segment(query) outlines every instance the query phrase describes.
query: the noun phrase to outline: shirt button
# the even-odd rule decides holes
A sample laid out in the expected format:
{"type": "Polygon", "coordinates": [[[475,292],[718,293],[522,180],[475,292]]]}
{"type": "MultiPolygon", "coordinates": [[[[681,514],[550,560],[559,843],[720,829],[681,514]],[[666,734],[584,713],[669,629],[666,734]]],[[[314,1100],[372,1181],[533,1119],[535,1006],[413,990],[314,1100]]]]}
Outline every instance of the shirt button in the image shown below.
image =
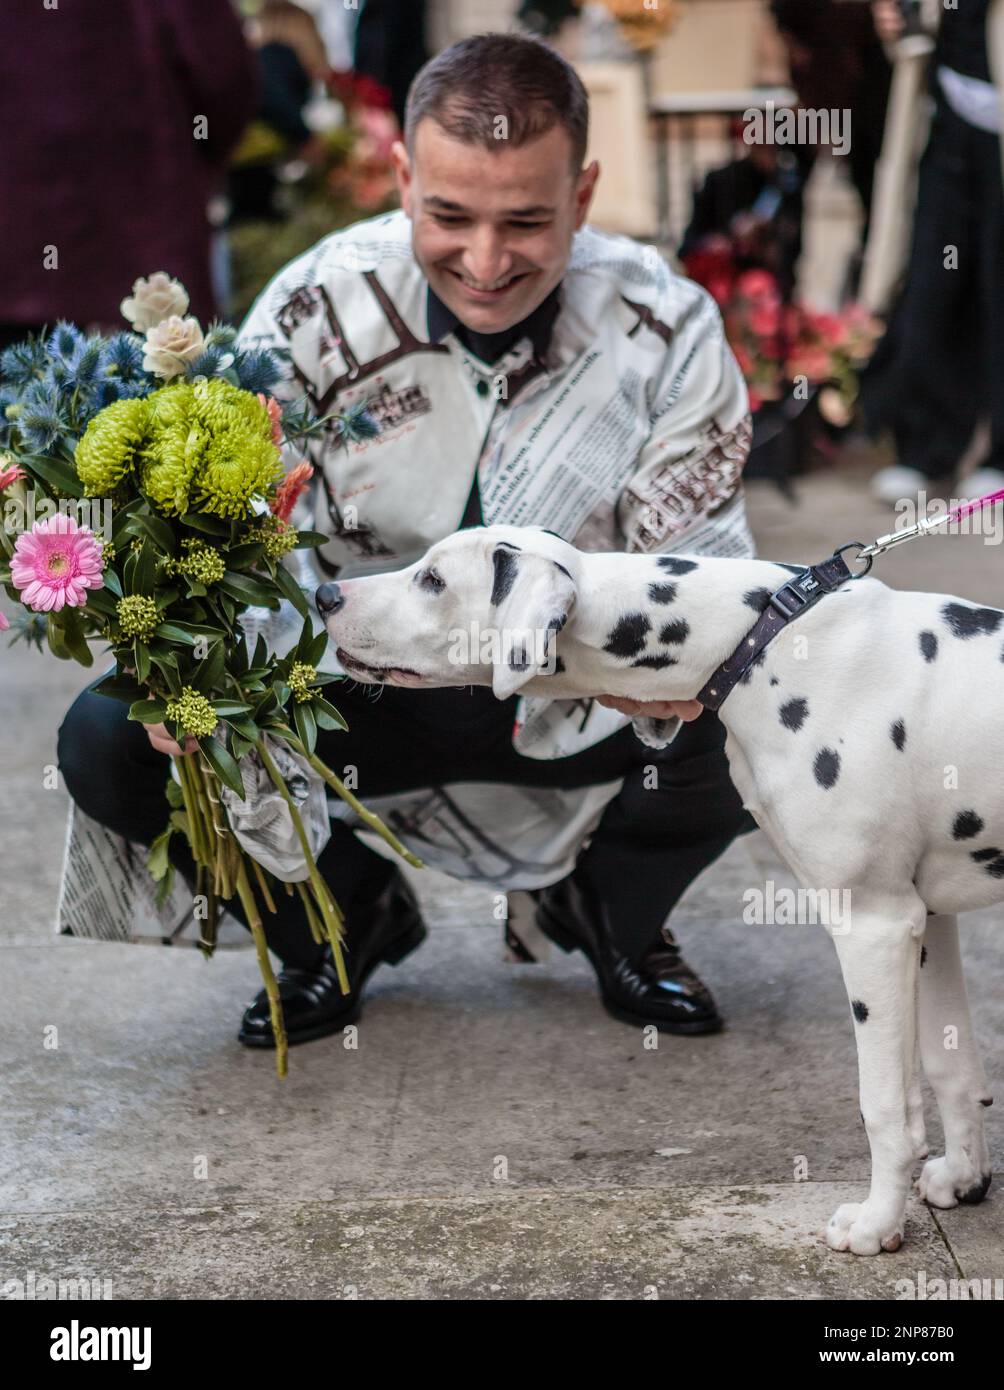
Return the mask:
{"type": "Polygon", "coordinates": [[[489,385],[487,381],[482,378],[479,378],[476,384],[476,390],[479,395],[483,397],[487,396],[489,393],[489,385]]]}

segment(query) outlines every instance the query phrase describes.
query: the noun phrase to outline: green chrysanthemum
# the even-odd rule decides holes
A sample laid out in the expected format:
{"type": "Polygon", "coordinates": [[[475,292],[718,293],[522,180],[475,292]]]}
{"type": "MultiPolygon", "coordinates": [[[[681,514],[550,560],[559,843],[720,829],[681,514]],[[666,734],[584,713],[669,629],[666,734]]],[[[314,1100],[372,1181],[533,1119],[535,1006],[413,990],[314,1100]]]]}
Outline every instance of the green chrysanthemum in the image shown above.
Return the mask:
{"type": "Polygon", "coordinates": [[[310,688],[310,683],[316,679],[316,668],[312,665],[296,661],[292,666],[288,678],[288,683],[295,699],[299,704],[311,699],[316,692],[310,688]]]}
{"type": "Polygon", "coordinates": [[[122,597],[116,604],[116,609],[122,634],[128,638],[138,638],[143,641],[147,641],[152,637],[159,620],[158,610],[153,599],[138,594],[122,597]]]}
{"type": "Polygon", "coordinates": [[[193,384],[181,383],[153,394],[149,441],[144,453],[143,486],[157,507],[168,514],[181,514],[192,509],[234,519],[247,517],[253,496],[266,493],[281,471],[278,453],[271,437],[271,422],[265,407],[250,393],[217,379],[193,384]]]}
{"type": "Polygon", "coordinates": [[[198,737],[207,737],[213,733],[218,722],[218,717],[209,700],[190,686],[183,687],[181,697],[167,700],[166,717],[167,722],[176,722],[185,733],[198,737]]]}
{"type": "Polygon", "coordinates": [[[213,546],[198,540],[191,539],[181,542],[185,554],[173,567],[179,572],[207,586],[219,582],[226,572],[225,562],[219,552],[213,546]]]}
{"type": "Polygon", "coordinates": [[[149,416],[149,408],[145,399],[134,398],[116,401],[104,408],[93,418],[76,446],[75,457],[77,472],[87,496],[106,495],[112,492],[123,477],[134,468],[146,438],[149,416]]]}

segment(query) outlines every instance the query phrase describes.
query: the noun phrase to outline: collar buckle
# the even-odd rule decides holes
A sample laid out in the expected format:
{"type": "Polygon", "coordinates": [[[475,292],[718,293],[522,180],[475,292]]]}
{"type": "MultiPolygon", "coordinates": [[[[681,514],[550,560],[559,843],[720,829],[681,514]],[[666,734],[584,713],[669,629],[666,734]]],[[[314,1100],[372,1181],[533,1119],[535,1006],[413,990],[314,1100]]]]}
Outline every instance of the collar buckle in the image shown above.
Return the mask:
{"type": "Polygon", "coordinates": [[[783,585],[771,596],[769,603],[786,621],[792,619],[817,597],[822,586],[820,579],[815,573],[814,567],[810,567],[803,574],[783,585]]]}

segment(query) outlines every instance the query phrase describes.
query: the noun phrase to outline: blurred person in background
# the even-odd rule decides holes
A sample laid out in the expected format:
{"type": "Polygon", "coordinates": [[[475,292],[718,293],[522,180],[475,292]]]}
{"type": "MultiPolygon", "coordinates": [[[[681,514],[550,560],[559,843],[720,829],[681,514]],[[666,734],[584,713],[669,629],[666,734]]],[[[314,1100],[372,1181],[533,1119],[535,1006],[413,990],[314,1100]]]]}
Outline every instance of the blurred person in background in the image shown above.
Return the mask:
{"type": "Polygon", "coordinates": [[[328,80],[330,68],[323,40],[313,16],[290,0],[266,0],[250,32],[257,60],[261,95],[257,116],[235,153],[229,183],[233,222],[246,218],[278,219],[283,215],[275,204],[279,161],[295,157],[316,165],[325,159],[324,141],[311,131],[304,118],[305,108],[318,86],[328,80]]]}
{"type": "Polygon", "coordinates": [[[228,156],[253,112],[257,97],[254,64],[230,0],[106,0],[97,5],[44,8],[39,0],[4,0],[0,57],[0,118],[5,135],[0,173],[0,342],[7,344],[63,317],[85,325],[116,325],[123,291],[136,277],[160,270],[180,279],[189,291],[192,313],[207,322],[217,310],[211,283],[208,201],[221,181],[228,156]]]}
{"type": "Polygon", "coordinates": [[[353,70],[357,75],[370,77],[391,92],[392,108],[399,123],[403,125],[406,99],[412,81],[428,57],[425,32],[426,18],[426,0],[362,0],[355,36],[353,70]]]}
{"type": "MultiPolygon", "coordinates": [[[[887,332],[863,381],[862,402],[870,429],[891,428],[898,462],[880,470],[871,481],[875,496],[892,503],[936,487],[958,497],[975,497],[1004,487],[1004,389],[1000,372],[1004,356],[1004,201],[1000,143],[1002,100],[991,78],[987,39],[988,0],[958,0],[957,8],[943,8],[933,56],[931,77],[935,107],[929,140],[920,167],[912,246],[904,287],[887,332]],[[981,467],[953,485],[953,477],[973,440],[976,424],[990,417],[990,450],[981,467]]],[[[881,0],[872,7],[879,35],[893,43],[904,33],[903,8],[894,0],[881,0]]]]}

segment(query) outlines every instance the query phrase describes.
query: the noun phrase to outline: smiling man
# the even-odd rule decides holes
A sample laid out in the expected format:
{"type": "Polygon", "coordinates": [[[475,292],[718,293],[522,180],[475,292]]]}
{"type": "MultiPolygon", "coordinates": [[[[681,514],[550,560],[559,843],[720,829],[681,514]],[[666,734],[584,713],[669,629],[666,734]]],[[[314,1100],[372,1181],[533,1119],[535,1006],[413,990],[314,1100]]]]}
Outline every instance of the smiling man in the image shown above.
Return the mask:
{"type": "MultiPolygon", "coordinates": [[[[376,436],[345,445],[336,421],[311,447],[316,483],[298,519],[330,536],[300,575],[304,585],[409,565],[447,533],[482,522],[545,526],[581,548],[668,552],[660,602],[672,603],[673,551],[751,554],[739,480],[750,437],[745,389],[711,299],[671,271],[654,249],[585,226],[599,167],[586,163],[589,102],[576,72],[552,50],[526,37],[487,34],[455,44],[420,71],[409,95],[404,143],[393,152],[403,210],[334,233],[282,271],[261,294],[241,337],[284,350],[290,367],[284,394],[306,399],[319,417],[365,405],[376,426],[376,436]]],[[[748,823],[728,776],[721,726],[710,713],[687,722],[661,752],[639,742],[627,716],[592,701],[496,700],[489,689],[409,689],[409,673],[386,672],[378,701],[369,688],[346,683],[335,693],[349,732],[320,735],[319,751],[428,863],[466,880],[535,893],[539,928],[566,949],[583,949],[596,971],[604,1004],[618,1019],[677,1032],[712,1032],[721,1022],[711,995],[683,960],[665,920],[684,890],[748,823]]],[[[415,900],[395,867],[366,847],[349,823],[337,819],[319,864],[346,912],[352,994],[342,997],[327,950],[316,945],[295,898],[278,897],[279,914],[267,922],[270,944],[285,963],[281,985],[291,1043],[336,1031],[357,1014],[362,986],[377,964],[402,960],[426,934],[415,900]]],[[[135,839],[152,839],[161,829],[167,734],[126,723],[115,702],[84,696],[63,725],[61,764],[72,794],[98,819],[135,839]],[[104,779],[87,776],[98,746],[104,779]]],[[[267,1000],[261,995],[246,1011],[239,1036],[248,1046],[272,1046],[267,1000]]],[[[686,707],[641,713],[695,715],[686,707]]],[[[533,936],[516,932],[517,951],[533,936]]]]}

